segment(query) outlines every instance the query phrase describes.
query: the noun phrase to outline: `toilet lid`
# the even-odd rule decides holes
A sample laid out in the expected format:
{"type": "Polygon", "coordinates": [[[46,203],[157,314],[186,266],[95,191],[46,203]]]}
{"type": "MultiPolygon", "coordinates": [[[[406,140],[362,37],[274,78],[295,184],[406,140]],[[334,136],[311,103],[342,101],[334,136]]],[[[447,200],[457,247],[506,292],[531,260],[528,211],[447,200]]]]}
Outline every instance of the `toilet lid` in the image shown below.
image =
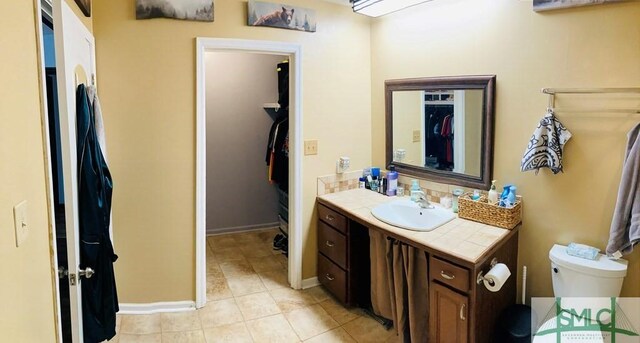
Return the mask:
{"type": "Polygon", "coordinates": [[[627,261],[622,259],[618,260],[611,260],[604,255],[600,254],[597,260],[591,260],[569,255],[565,252],[568,247],[556,244],[552,248],[549,253],[549,259],[558,265],[586,274],[595,276],[612,278],[617,277],[625,277],[627,270],[627,261]]]}

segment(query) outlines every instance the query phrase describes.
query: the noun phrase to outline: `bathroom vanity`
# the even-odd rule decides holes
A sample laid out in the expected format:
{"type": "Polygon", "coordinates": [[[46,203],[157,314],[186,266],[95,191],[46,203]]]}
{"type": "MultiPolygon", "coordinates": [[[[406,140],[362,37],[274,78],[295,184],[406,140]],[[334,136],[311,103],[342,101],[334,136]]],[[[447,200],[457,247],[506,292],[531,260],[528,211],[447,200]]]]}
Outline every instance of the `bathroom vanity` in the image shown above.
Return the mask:
{"type": "Polygon", "coordinates": [[[420,232],[403,229],[383,223],[371,215],[371,209],[379,204],[397,199],[361,189],[356,189],[317,197],[318,221],[318,279],[339,301],[351,306],[369,307],[371,303],[370,294],[371,285],[369,251],[369,230],[377,230],[387,236],[424,251],[428,262],[428,275],[422,276],[429,279],[429,296],[428,323],[424,323],[428,330],[429,342],[491,342],[497,318],[504,308],[515,303],[518,238],[519,226],[510,231],[458,218],[429,232],[420,232]],[[478,274],[489,271],[493,259],[505,264],[513,272],[499,292],[492,292],[477,282],[478,274]]]}

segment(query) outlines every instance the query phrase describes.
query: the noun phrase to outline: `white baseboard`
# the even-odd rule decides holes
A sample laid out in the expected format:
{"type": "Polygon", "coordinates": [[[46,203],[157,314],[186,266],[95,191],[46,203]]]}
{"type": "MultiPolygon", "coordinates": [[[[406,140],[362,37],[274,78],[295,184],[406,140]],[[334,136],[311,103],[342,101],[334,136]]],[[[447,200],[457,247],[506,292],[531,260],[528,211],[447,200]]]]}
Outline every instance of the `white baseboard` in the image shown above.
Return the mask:
{"type": "Polygon", "coordinates": [[[174,302],[167,302],[145,303],[123,303],[119,304],[120,309],[119,314],[149,314],[167,312],[178,312],[195,310],[196,306],[194,301],[176,301],[174,302]]]}
{"type": "Polygon", "coordinates": [[[211,229],[207,228],[206,232],[207,236],[212,235],[230,233],[232,232],[235,233],[255,231],[279,227],[279,222],[272,223],[267,223],[259,224],[244,226],[231,227],[211,229]]]}
{"type": "Polygon", "coordinates": [[[320,285],[319,279],[317,277],[314,277],[310,278],[302,280],[302,289],[306,289],[320,285]]]}

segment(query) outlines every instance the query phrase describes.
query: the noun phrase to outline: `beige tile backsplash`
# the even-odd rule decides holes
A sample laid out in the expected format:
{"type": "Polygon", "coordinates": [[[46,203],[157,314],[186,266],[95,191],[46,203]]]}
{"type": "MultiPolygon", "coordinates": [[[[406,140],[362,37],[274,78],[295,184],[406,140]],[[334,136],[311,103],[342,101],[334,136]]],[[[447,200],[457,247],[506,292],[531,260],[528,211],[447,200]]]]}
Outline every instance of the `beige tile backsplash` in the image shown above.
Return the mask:
{"type": "MultiPolygon", "coordinates": [[[[362,170],[356,170],[338,174],[333,174],[322,176],[317,178],[317,196],[358,188],[359,178],[362,174],[362,170]]],[[[411,180],[415,179],[419,180],[420,186],[431,202],[440,203],[441,198],[447,196],[451,197],[453,189],[461,189],[465,192],[473,192],[473,189],[469,188],[430,181],[400,174],[398,180],[398,187],[405,187],[405,194],[409,195],[409,190],[411,186],[411,180]]],[[[484,190],[482,193],[486,193],[484,190]]]]}

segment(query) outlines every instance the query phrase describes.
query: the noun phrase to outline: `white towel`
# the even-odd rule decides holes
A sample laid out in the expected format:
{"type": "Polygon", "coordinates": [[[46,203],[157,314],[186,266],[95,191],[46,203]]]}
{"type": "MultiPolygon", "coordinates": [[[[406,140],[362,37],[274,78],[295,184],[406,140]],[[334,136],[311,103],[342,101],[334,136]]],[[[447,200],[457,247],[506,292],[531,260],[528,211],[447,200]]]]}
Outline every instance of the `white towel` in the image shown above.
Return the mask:
{"type": "Polygon", "coordinates": [[[540,122],[531,137],[521,163],[521,171],[535,170],[537,175],[540,168],[547,167],[555,174],[563,171],[562,159],[563,147],[572,135],[555,117],[552,109],[548,109],[546,114],[540,122]]]}
{"type": "Polygon", "coordinates": [[[628,254],[632,252],[633,246],[640,242],[640,123],[628,133],[628,140],[616,205],[613,216],[610,231],[610,236],[606,250],[608,256],[615,258],[619,258],[624,254],[628,254]]]}

